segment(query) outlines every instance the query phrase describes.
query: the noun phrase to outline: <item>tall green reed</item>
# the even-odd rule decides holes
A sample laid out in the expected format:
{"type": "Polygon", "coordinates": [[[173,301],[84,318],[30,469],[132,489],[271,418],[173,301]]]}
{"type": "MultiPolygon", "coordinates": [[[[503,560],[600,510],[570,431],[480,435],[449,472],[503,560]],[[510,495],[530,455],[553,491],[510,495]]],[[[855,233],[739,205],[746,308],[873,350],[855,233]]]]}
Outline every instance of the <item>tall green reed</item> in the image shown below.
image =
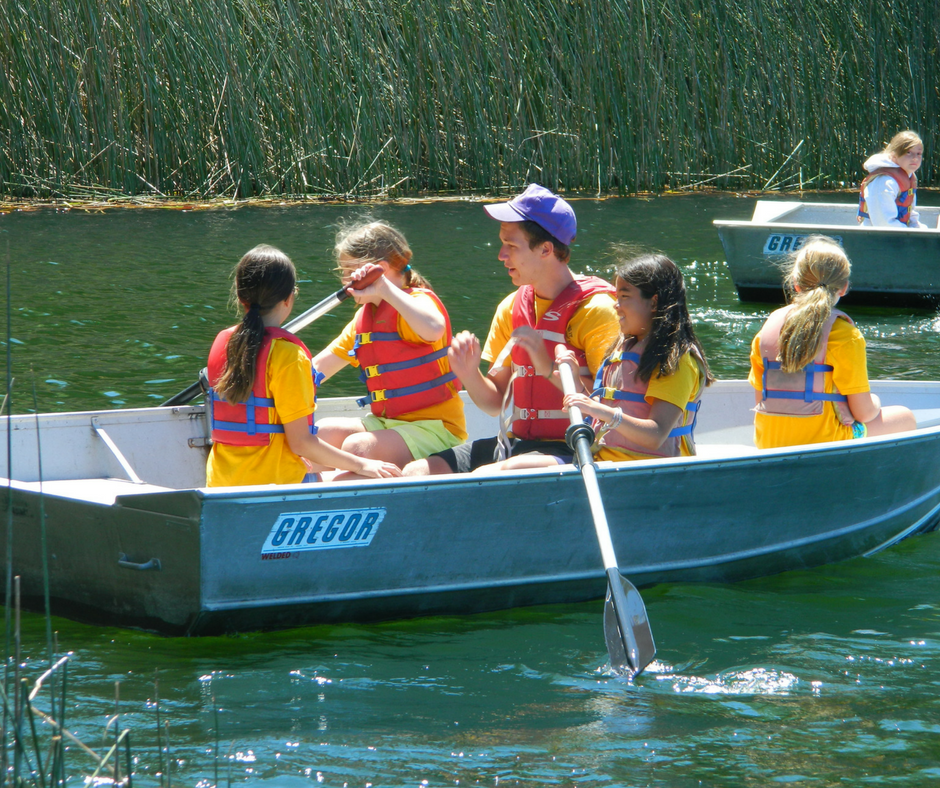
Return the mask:
{"type": "Polygon", "coordinates": [[[91,196],[157,194],[186,198],[282,195],[363,195],[503,191],[535,180],[557,189],[603,194],[667,189],[699,180],[701,175],[737,172],[733,185],[762,186],[803,139],[803,146],[773,179],[774,186],[839,185],[857,181],[861,160],[902,128],[914,127],[927,135],[928,158],[920,180],[932,182],[930,130],[938,110],[940,20],[926,0],[898,4],[833,0],[578,0],[540,4],[511,0],[11,0],[0,5],[0,194],[91,196]]]}

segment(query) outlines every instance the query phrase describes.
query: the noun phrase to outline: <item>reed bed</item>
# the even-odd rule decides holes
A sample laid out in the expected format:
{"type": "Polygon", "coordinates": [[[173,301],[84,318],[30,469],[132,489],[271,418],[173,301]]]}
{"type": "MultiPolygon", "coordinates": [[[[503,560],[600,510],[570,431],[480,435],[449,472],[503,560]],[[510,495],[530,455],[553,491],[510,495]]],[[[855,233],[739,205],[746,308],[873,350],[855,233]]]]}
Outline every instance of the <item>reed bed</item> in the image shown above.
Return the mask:
{"type": "Polygon", "coordinates": [[[933,182],[930,132],[940,109],[940,20],[932,3],[919,0],[898,4],[853,0],[572,0],[543,4],[511,0],[4,0],[0,10],[0,194],[19,197],[153,195],[188,199],[282,195],[347,197],[466,192],[498,193],[534,180],[556,189],[602,195],[684,188],[700,183],[751,188],[832,187],[858,181],[861,160],[903,127],[926,133],[928,151],[920,182],[933,182]]]}

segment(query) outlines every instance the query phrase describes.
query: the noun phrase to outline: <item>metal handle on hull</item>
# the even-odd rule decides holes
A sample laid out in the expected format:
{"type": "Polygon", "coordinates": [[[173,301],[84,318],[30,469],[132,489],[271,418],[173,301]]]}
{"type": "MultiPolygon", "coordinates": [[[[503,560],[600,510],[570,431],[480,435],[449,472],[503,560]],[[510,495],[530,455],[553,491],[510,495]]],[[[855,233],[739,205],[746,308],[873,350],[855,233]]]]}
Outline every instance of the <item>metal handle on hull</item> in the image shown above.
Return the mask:
{"type": "Polygon", "coordinates": [[[125,553],[119,553],[118,562],[119,567],[142,571],[154,570],[155,571],[160,571],[162,567],[159,558],[153,558],[144,563],[139,563],[130,561],[125,553]]]}

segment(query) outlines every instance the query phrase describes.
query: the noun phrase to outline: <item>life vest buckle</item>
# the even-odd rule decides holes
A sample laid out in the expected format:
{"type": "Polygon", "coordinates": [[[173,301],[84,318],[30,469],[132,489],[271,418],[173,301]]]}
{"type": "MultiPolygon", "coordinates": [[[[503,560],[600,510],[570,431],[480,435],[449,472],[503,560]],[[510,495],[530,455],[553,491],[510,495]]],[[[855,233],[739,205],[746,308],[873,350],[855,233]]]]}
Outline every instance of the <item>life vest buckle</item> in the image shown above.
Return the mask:
{"type": "Polygon", "coordinates": [[[364,373],[366,378],[371,378],[378,377],[380,374],[378,367],[378,365],[373,365],[371,366],[364,367],[364,373]]]}
{"type": "Polygon", "coordinates": [[[378,390],[376,391],[370,392],[370,397],[373,402],[381,402],[386,401],[386,390],[378,390]]]}
{"type": "Polygon", "coordinates": [[[528,365],[523,365],[519,367],[519,377],[536,377],[536,372],[534,366],[528,365]]]}
{"type": "Polygon", "coordinates": [[[371,332],[367,332],[369,333],[358,334],[356,340],[358,346],[369,344],[372,342],[371,336],[371,332]]]}

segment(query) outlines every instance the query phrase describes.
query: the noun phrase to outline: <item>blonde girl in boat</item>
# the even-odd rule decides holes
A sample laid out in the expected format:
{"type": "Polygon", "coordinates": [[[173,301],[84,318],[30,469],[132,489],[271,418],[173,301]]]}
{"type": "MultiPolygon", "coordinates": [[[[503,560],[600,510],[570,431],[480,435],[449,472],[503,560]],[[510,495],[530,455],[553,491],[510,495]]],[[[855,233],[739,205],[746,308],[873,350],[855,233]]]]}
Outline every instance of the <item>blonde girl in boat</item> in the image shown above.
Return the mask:
{"type": "Polygon", "coordinates": [[[858,222],[866,226],[907,228],[922,228],[916,208],[916,172],[923,162],[924,146],[920,136],[913,131],[907,130],[896,134],[885,149],[868,158],[863,166],[867,174],[860,186],[858,222]]]}
{"type": "Polygon", "coordinates": [[[755,446],[763,449],[861,438],[916,429],[915,417],[908,408],[899,406],[881,407],[879,398],[870,392],[865,339],[849,317],[834,307],[848,289],[852,265],[841,247],[829,237],[811,236],[791,258],[784,285],[791,295],[789,305],[772,313],[751,343],[749,381],[755,389],[755,446]]]}
{"type": "Polygon", "coordinates": [[[341,230],[336,239],[335,256],[343,283],[357,282],[378,266],[383,276],[361,290],[349,290],[359,307],[354,318],[336,339],[313,359],[314,367],[326,380],[348,364],[360,368],[369,394],[359,404],[372,410],[363,418],[329,418],[321,421],[321,438],[357,456],[386,460],[400,466],[462,443],[468,438],[462,400],[458,396],[460,386],[446,356],[452,337],[449,315],[430,285],[411,265],[412,252],[405,238],[399,231],[382,221],[365,222],[341,230]]]}
{"type": "MultiPolygon", "coordinates": [[[[627,260],[615,271],[616,307],[621,332],[593,380],[579,377],[575,355],[562,347],[556,353],[556,365],[568,364],[584,392],[564,396],[564,408],[576,405],[584,415],[591,417],[597,437],[593,448],[597,460],[619,462],[696,454],[692,432],[702,390],[713,381],[687,308],[684,281],[680,269],[666,255],[649,254],[627,260]]],[[[553,458],[536,455],[521,455],[498,464],[503,470],[552,465],[553,458]]]]}
{"type": "Polygon", "coordinates": [[[207,463],[207,487],[299,483],[308,480],[308,473],[340,468],[362,477],[388,477],[401,475],[396,465],[348,454],[319,439],[313,424],[315,389],[310,352],[296,336],[279,327],[291,312],[297,292],[295,267],[282,251],[267,245],[258,245],[243,256],[235,268],[231,299],[244,313],[239,323],[220,332],[212,346],[208,362],[210,415],[213,445],[207,463]]]}

